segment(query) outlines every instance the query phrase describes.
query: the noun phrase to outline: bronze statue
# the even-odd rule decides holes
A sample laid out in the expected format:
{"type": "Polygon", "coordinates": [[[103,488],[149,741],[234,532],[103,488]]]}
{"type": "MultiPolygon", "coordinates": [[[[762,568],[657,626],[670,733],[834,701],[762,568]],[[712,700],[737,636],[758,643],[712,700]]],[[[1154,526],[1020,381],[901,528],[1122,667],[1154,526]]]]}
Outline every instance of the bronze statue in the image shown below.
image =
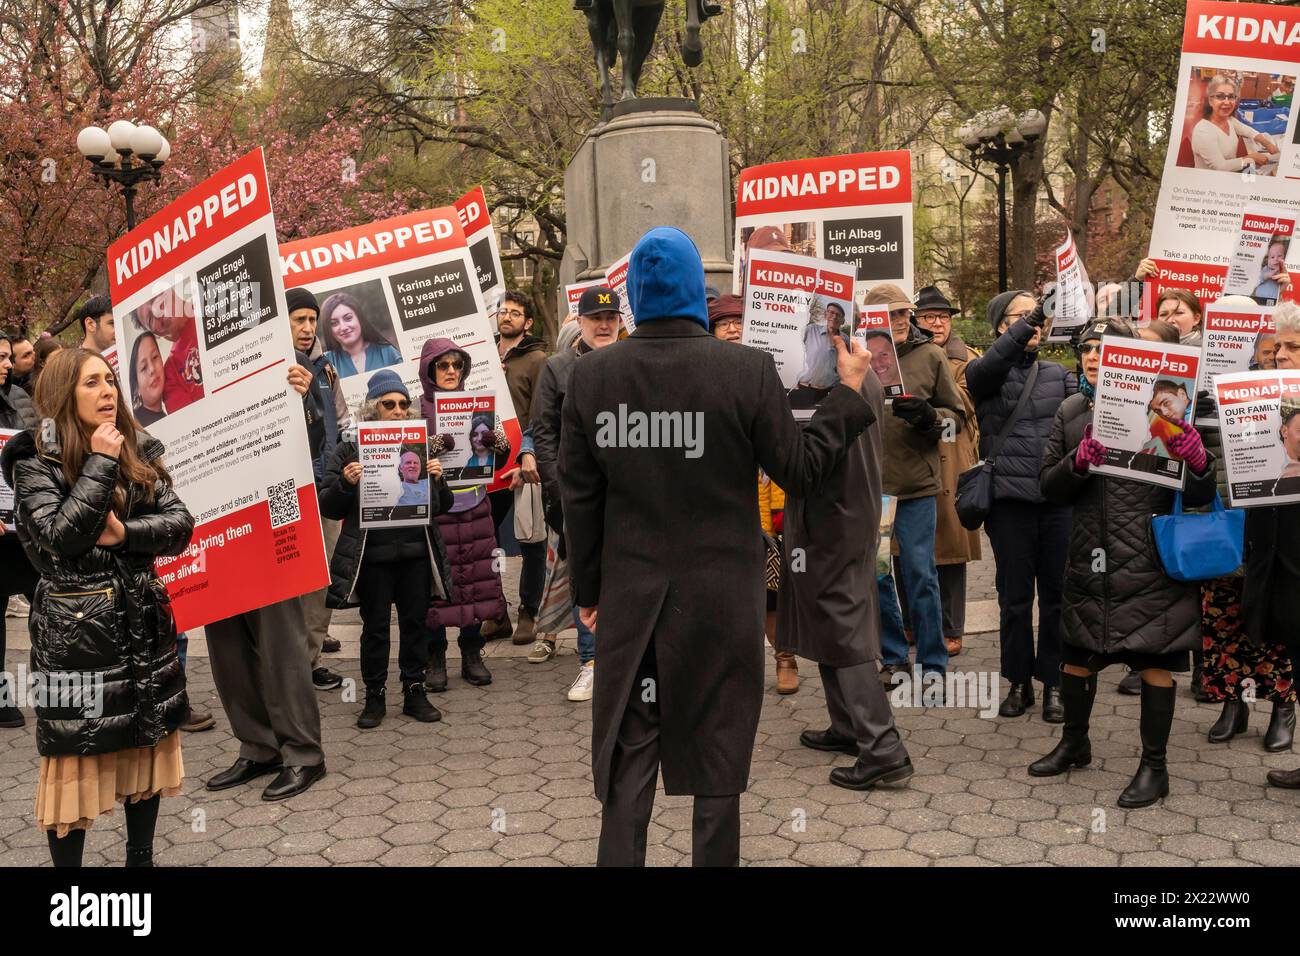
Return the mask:
{"type": "MultiPolygon", "coordinates": [[[[621,58],[623,70],[622,101],[635,99],[644,61],[653,45],[657,28],[664,9],[664,0],[575,0],[575,8],[585,11],[601,83],[602,101],[606,116],[614,102],[609,73],[617,59],[621,58]]],[[[703,60],[703,49],[700,37],[700,26],[707,18],[722,13],[722,6],[715,0],[686,0],[686,31],[681,47],[683,62],[689,67],[698,67],[703,60]]]]}

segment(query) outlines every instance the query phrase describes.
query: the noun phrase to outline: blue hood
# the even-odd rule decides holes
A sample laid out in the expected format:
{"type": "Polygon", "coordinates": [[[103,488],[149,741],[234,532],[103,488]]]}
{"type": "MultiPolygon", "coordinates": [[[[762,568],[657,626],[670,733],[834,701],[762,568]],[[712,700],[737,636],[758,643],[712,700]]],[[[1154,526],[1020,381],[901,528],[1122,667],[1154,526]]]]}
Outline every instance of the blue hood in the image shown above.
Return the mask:
{"type": "Polygon", "coordinates": [[[681,230],[671,227],[656,227],[647,232],[638,242],[631,255],[626,287],[630,307],[637,325],[662,318],[683,318],[695,320],[707,331],[708,324],[704,274],[701,257],[693,241],[681,230]]]}

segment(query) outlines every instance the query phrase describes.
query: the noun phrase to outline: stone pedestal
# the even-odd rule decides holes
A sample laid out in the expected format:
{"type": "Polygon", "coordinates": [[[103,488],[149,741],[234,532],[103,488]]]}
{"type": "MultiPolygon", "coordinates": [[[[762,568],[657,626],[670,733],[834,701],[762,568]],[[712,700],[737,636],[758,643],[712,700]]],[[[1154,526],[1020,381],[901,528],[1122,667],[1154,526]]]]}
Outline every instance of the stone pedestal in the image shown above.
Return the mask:
{"type": "MultiPolygon", "coordinates": [[[[701,116],[694,101],[669,98],[645,98],[615,104],[610,117],[589,132],[566,168],[564,188],[568,242],[560,268],[561,285],[603,276],[605,267],[628,252],[649,228],[665,225],[680,228],[694,239],[703,258],[707,281],[725,294],[731,290],[733,225],[728,150],[719,126],[701,116]]],[[[559,291],[561,317],[567,310],[562,286],[559,291]]]]}

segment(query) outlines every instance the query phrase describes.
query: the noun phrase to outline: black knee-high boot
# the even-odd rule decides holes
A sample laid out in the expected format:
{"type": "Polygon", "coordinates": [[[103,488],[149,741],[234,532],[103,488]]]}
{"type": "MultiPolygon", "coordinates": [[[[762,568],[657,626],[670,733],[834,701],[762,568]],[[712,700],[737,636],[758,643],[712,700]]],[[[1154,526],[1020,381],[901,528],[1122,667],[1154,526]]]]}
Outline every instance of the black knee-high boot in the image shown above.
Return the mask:
{"type": "Polygon", "coordinates": [[[1096,694],[1097,682],[1095,673],[1084,678],[1062,670],[1060,680],[1060,690],[1064,713],[1063,733],[1061,739],[1051,753],[1030,765],[1028,771],[1030,775],[1042,777],[1059,775],[1072,768],[1087,766],[1091,761],[1091,749],[1088,734],[1090,716],[1096,694]]]}
{"type": "Polygon", "coordinates": [[[125,810],[127,835],[126,858],[125,866],[130,867],[153,867],[152,852],[155,828],[160,802],[160,796],[156,795],[150,799],[126,803],[125,810]]]}
{"type": "Polygon", "coordinates": [[[46,830],[52,862],[55,868],[81,868],[86,833],[85,829],[73,829],[63,838],[58,838],[55,830],[46,830]]]}
{"type": "Polygon", "coordinates": [[[1151,685],[1144,681],[1142,685],[1140,720],[1140,731],[1142,743],[1142,757],[1134,778],[1118,798],[1118,805],[1123,808],[1139,808],[1152,805],[1169,794],[1169,781],[1166,763],[1166,751],[1174,713],[1176,686],[1162,687],[1151,685]]]}

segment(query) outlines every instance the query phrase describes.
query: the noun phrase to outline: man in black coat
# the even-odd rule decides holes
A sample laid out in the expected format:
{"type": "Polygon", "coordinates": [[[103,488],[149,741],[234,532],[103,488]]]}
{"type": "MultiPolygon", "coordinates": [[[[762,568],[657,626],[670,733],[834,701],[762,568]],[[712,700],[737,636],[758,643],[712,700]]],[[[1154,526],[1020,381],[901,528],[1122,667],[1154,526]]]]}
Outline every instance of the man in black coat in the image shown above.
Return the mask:
{"type": "Polygon", "coordinates": [[[739,796],[747,784],[763,686],[765,548],[759,530],[755,474],[760,466],[788,492],[814,493],[874,417],[859,391],[869,366],[869,353],[855,342],[852,353],[838,340],[839,379],[804,432],[796,424],[770,355],[713,338],[708,332],[702,261],[692,241],[679,230],[661,226],[644,235],[632,253],[627,290],[638,328],[628,339],[587,355],[573,366],[562,414],[560,472],[574,603],[593,630],[600,607],[601,670],[593,706],[593,771],[597,796],[604,806],[598,865],[642,865],[660,762],[667,794],[694,794],[693,861],[696,865],[735,865],[739,858],[739,796]]]}

